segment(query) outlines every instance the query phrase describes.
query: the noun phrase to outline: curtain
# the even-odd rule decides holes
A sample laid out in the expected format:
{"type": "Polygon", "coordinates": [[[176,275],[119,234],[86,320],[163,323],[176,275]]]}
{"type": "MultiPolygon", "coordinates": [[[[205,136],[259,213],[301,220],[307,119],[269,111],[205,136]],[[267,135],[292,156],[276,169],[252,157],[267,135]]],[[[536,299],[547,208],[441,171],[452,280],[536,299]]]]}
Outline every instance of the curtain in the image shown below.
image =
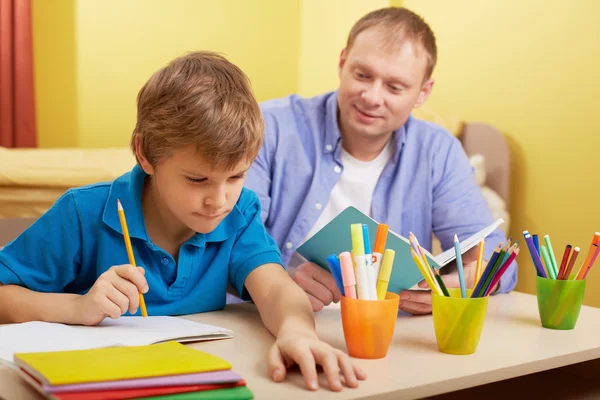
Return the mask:
{"type": "Polygon", "coordinates": [[[34,95],[33,58],[31,16],[31,0],[0,0],[0,147],[37,147],[37,140],[34,95]]]}

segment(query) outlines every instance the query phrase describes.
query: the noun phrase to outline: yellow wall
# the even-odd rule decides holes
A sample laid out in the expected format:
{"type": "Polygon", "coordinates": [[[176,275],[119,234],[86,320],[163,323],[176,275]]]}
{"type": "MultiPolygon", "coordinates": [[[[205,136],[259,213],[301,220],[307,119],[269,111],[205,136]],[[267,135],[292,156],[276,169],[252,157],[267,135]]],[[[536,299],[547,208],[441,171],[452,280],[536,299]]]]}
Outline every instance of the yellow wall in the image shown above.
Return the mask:
{"type": "MultiPolygon", "coordinates": [[[[594,232],[600,230],[600,184],[598,162],[600,151],[600,102],[597,97],[600,92],[600,49],[597,43],[600,31],[596,16],[600,14],[600,2],[584,1],[536,0],[476,1],[468,0],[404,0],[404,5],[422,15],[431,25],[438,39],[439,63],[434,75],[436,82],[428,106],[441,114],[458,115],[469,121],[484,121],[497,127],[507,136],[512,152],[512,235],[523,242],[523,229],[551,236],[555,252],[560,258],[567,243],[582,247],[581,262],[585,256],[594,232]]],[[[535,292],[535,272],[524,245],[518,260],[520,264],[518,291],[535,292]]],[[[600,264],[590,273],[585,302],[600,307],[600,264]]]]}
{"type": "Polygon", "coordinates": [[[36,92],[36,115],[39,143],[39,147],[57,147],[74,146],[78,144],[77,109],[76,87],[77,83],[77,70],[75,48],[75,0],[32,0],[32,19],[34,62],[34,76],[36,92]]]}
{"type": "Polygon", "coordinates": [[[356,21],[365,14],[376,9],[388,6],[388,0],[302,0],[301,5],[300,46],[300,59],[298,81],[298,94],[305,96],[314,96],[337,88],[338,82],[338,63],[340,52],[344,48],[349,30],[356,21]]]}
{"type": "Polygon", "coordinates": [[[153,72],[175,57],[189,51],[204,49],[222,52],[233,62],[242,68],[251,79],[258,100],[285,95],[297,91],[300,1],[259,0],[254,1],[238,0],[216,1],[179,0],[175,1],[158,0],[98,1],[76,0],[34,0],[34,30],[37,88],[37,98],[40,142],[43,147],[64,146],[98,147],[127,145],[135,123],[135,103],[137,92],[153,72]],[[62,87],[68,88],[67,103],[56,97],[62,87]],[[63,131],[73,132],[73,126],[77,133],[58,139],[63,131]],[[61,28],[56,20],[69,19],[69,24],[61,28]],[[53,52],[63,55],[66,59],[54,59],[53,52]],[[67,63],[68,69],[59,70],[67,63]]]}

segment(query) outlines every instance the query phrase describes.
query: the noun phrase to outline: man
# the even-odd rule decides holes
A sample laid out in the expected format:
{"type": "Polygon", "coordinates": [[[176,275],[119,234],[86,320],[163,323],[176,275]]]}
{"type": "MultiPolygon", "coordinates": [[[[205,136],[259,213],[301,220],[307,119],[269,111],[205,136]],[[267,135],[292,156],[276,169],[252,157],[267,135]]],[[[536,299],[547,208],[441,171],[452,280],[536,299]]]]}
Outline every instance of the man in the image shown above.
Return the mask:
{"type": "MultiPolygon", "coordinates": [[[[331,275],[316,265],[300,259],[295,249],[348,206],[352,205],[406,237],[413,231],[423,247],[430,249],[434,233],[444,249],[452,247],[454,233],[463,240],[494,222],[473,176],[473,170],[458,140],[441,127],[411,117],[412,109],[421,106],[430,95],[434,82],[432,76],[437,52],[434,34],[422,18],[407,9],[390,7],[374,11],[361,18],[352,28],[339,60],[339,90],[309,99],[292,96],[263,103],[261,107],[266,126],[265,139],[258,157],[248,173],[247,186],[257,192],[262,204],[262,217],[269,233],[274,237],[282,251],[282,258],[294,280],[305,290],[315,311],[340,299],[340,294],[331,275]]],[[[410,314],[431,313],[431,293],[425,290],[409,290],[400,293],[400,308],[410,314]]],[[[508,292],[516,285],[516,263],[504,275],[495,291],[508,292]]],[[[477,249],[463,256],[467,284],[472,286],[477,249]]],[[[506,239],[499,229],[486,239],[486,258],[490,256],[495,246],[506,239]]],[[[452,267],[443,269],[447,287],[458,287],[458,273],[452,267]]],[[[420,289],[427,288],[425,282],[420,282],[420,289]]]]}

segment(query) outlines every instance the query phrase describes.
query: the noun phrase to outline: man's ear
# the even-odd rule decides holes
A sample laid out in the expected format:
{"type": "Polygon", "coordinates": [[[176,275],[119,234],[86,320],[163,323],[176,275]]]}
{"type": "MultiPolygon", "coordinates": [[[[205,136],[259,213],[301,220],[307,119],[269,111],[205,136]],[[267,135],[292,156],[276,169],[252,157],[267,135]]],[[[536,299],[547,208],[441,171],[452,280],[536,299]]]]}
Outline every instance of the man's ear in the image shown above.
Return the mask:
{"type": "Polygon", "coordinates": [[[142,150],[141,140],[140,135],[136,132],[135,141],[135,153],[138,161],[141,167],[147,175],[153,175],[154,169],[152,165],[148,160],[142,150]]]}
{"type": "Polygon", "coordinates": [[[338,75],[341,75],[341,72],[344,66],[347,59],[347,55],[348,53],[346,48],[342,49],[340,54],[338,66],[338,75]]]}
{"type": "Polygon", "coordinates": [[[413,107],[414,108],[418,108],[423,105],[430,95],[431,94],[434,83],[434,78],[429,78],[422,87],[418,97],[417,101],[413,107]]]}

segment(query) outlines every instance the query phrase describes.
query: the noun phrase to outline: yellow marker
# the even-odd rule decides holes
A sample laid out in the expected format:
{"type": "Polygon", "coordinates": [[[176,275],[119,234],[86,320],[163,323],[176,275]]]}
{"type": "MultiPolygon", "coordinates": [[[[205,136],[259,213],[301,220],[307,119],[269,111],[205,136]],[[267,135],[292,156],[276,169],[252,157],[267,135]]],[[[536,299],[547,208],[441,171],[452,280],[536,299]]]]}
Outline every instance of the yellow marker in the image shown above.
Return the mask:
{"type": "MultiPolygon", "coordinates": [[[[136,266],[135,260],[132,248],[131,242],[125,217],[124,210],[119,200],[118,201],[118,212],[120,220],[121,225],[123,232],[126,249],[128,254],[129,262],[132,266],[136,266]]],[[[144,299],[143,294],[139,291],[139,300],[141,312],[143,317],[147,317],[148,316],[144,299]]]]}
{"type": "Polygon", "coordinates": [[[379,275],[377,285],[377,296],[378,300],[385,300],[386,295],[389,282],[393,265],[395,255],[395,251],[390,249],[386,249],[383,258],[379,275]]]}
{"type": "Polygon", "coordinates": [[[363,300],[369,300],[371,299],[368,281],[365,257],[362,224],[351,224],[352,250],[352,255],[354,256],[356,285],[357,285],[357,291],[358,299],[363,300]]]}

